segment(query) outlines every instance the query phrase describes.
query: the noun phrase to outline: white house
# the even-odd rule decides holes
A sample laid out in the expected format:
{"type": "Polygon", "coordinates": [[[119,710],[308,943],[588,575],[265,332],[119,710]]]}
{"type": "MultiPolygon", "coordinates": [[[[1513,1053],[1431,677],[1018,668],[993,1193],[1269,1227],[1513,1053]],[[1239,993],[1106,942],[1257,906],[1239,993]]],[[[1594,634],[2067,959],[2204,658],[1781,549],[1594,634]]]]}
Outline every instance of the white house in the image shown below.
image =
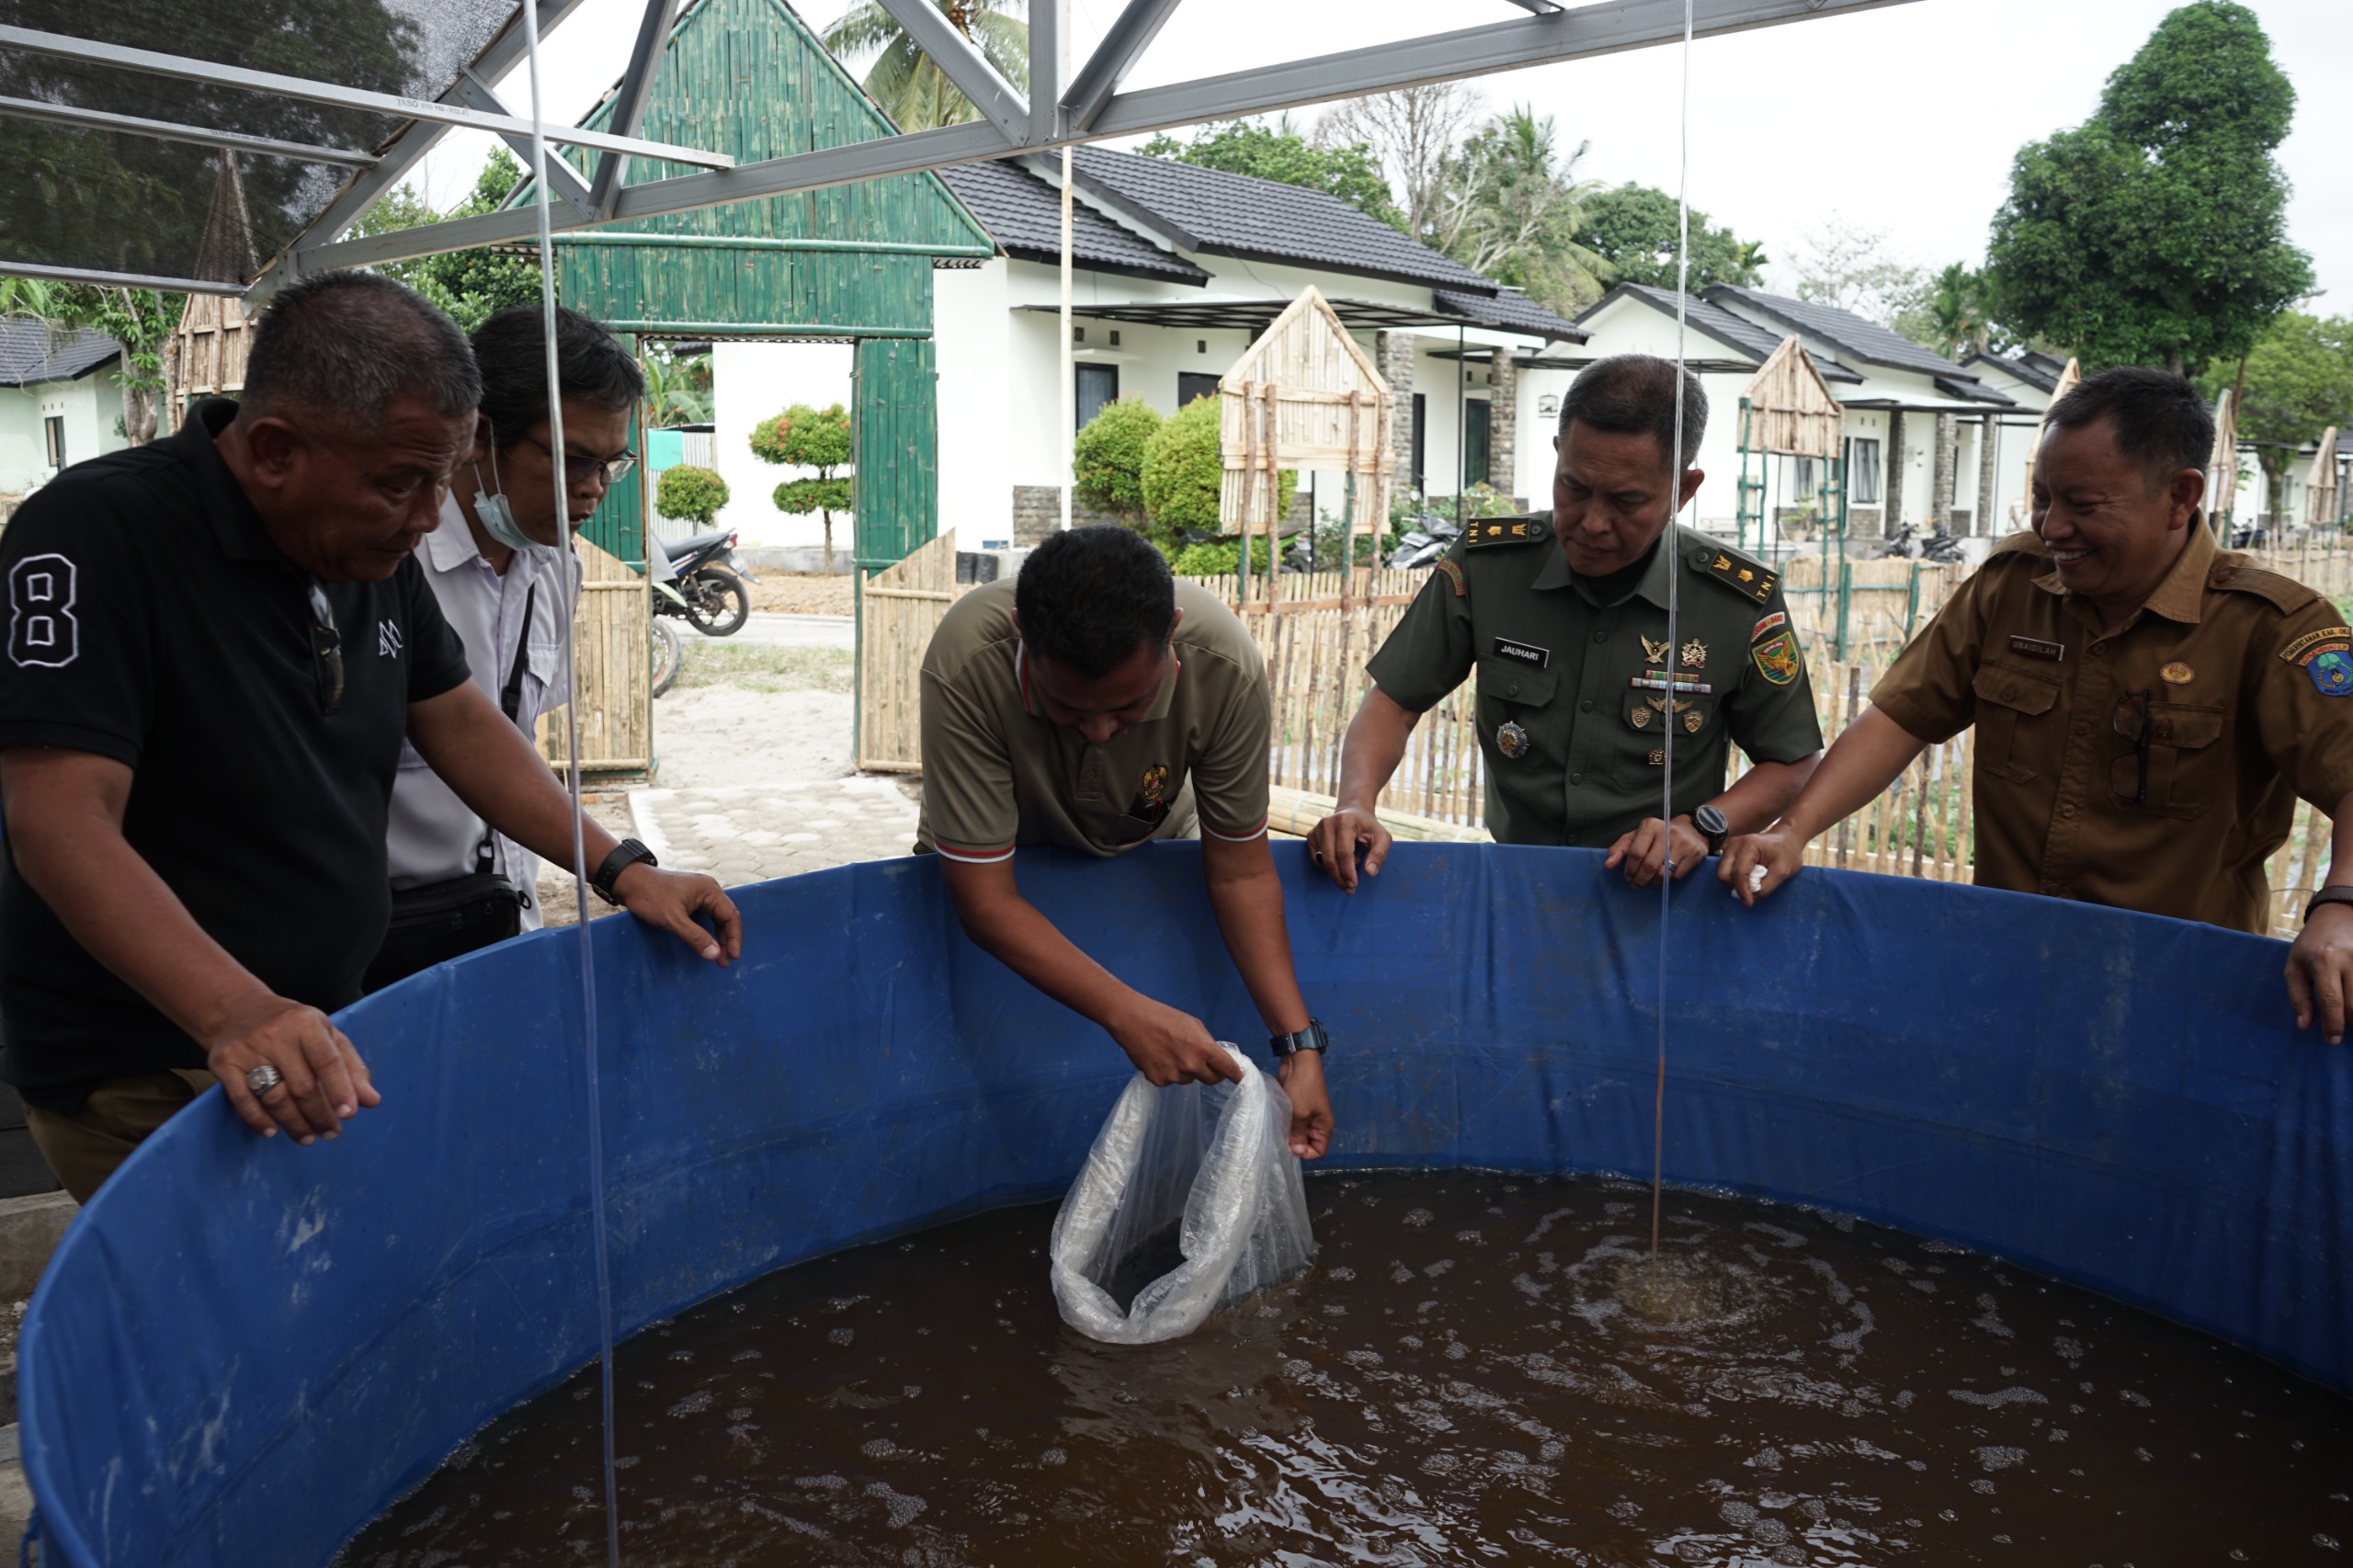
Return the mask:
{"type": "Polygon", "coordinates": [[[128,445],[121,430],[120,347],[112,338],[95,332],[75,333],[53,343],[48,324],[28,317],[0,317],[0,499],[16,500],[54,476],[60,468],[128,445]]]}
{"type": "MultiPolygon", "coordinates": [[[[1718,285],[1685,301],[1682,350],[1708,392],[1712,413],[1699,461],[1711,477],[1697,504],[1699,526],[1755,548],[1796,541],[1825,506],[1821,475],[1810,460],[1743,453],[1740,402],[1749,381],[1784,337],[1795,335],[1846,414],[1844,437],[1850,534],[1875,538],[1908,523],[1924,532],[1938,519],[1959,535],[1999,535],[2023,524],[2025,464],[2036,421],[2051,390],[2008,366],[1959,366],[1850,312],[1754,290],[1718,285]],[[1751,479],[1762,484],[1744,522],[1737,482],[1745,458],[1751,479]]],[[[1577,355],[1548,360],[1567,369],[1625,351],[1673,356],[1677,350],[1675,292],[1621,284],[1576,318],[1588,339],[1577,355]]]]}
{"type": "MultiPolygon", "coordinates": [[[[1480,482],[1540,506],[1550,491],[1551,444],[1533,410],[1574,373],[1544,361],[1548,350],[1583,341],[1578,327],[1337,199],[1312,190],[1107,149],[1082,146],[1074,155],[1073,244],[1078,424],[1116,396],[1141,398],[1166,415],[1208,392],[1265,327],[1311,282],[1324,294],[1396,391],[1397,483],[1441,497],[1480,482]]],[[[996,241],[998,256],[934,272],[941,528],[969,551],[1033,540],[1055,523],[1068,473],[1059,369],[1060,159],[1057,155],[957,166],[940,176],[996,241]]],[[[721,469],[734,496],[719,519],[751,544],[805,548],[816,542],[816,520],[781,517],[766,502],[780,472],[749,457],[750,427],[787,403],[847,401],[849,354],[840,347],[720,343],[714,349],[715,416],[721,469]]],[[[1301,489],[1326,511],[1338,511],[1340,475],[1302,475],[1301,489]]]]}

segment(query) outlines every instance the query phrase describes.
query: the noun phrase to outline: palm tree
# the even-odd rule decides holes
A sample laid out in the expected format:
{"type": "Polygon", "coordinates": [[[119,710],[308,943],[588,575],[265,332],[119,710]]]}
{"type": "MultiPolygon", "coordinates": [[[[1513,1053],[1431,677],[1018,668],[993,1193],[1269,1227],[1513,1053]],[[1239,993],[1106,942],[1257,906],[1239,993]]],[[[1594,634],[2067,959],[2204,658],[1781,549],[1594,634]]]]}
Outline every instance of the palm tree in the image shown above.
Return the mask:
{"type": "Polygon", "coordinates": [[[1483,126],[1447,161],[1444,193],[1438,204],[1438,248],[1473,270],[1522,290],[1554,310],[1572,312],[1600,298],[1616,273],[1612,263],[1575,239],[1586,220],[1585,207],[1605,186],[1579,176],[1577,166],[1590,147],[1583,142],[1563,156],[1553,119],[1518,105],[1483,126]]]}
{"type": "MultiPolygon", "coordinates": [[[[875,0],[859,0],[821,35],[823,43],[837,56],[851,57],[880,50],[862,82],[865,90],[904,132],[971,121],[980,113],[875,0]]],[[[932,0],[1012,86],[1026,92],[1029,79],[1029,31],[1025,19],[1028,0],[932,0]]]]}

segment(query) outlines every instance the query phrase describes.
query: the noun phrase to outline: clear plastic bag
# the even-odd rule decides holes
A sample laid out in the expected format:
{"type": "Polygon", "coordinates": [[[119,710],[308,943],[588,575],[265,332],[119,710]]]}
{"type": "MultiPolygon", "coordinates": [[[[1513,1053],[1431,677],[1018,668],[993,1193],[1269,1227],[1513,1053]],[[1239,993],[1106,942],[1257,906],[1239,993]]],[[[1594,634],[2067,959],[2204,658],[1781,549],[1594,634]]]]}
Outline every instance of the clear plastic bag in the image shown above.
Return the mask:
{"type": "Polygon", "coordinates": [[[1051,1241],[1051,1281],[1063,1320],[1091,1338],[1119,1345],[1154,1343],[1184,1336],[1215,1312],[1305,1271],[1315,1253],[1298,1157],[1287,1146],[1292,1108],[1279,1084],[1229,1043],[1220,1042],[1242,1068],[1242,1082],[1153,1087],[1140,1074],[1128,1085],[1101,1128],[1079,1176],[1058,1211],[1051,1241]]]}

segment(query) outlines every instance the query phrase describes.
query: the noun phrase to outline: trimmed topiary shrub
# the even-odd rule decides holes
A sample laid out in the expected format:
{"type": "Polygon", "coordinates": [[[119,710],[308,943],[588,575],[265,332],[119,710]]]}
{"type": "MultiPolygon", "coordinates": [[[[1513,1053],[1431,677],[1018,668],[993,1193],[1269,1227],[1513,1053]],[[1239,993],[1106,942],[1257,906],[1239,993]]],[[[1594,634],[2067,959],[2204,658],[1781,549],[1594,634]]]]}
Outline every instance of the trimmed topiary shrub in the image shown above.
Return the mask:
{"type": "Polygon", "coordinates": [[[833,557],[832,534],[835,513],[850,511],[853,494],[852,480],[839,472],[849,464],[853,454],[851,420],[844,406],[837,403],[821,410],[806,404],[795,404],[756,426],[749,438],[750,449],[765,462],[815,469],[816,478],[784,481],[771,494],[775,506],[787,516],[822,512],[824,561],[829,572],[833,557]]]}
{"type": "Polygon", "coordinates": [[[1074,449],[1074,489],[1076,499],[1091,508],[1116,513],[1131,528],[1141,528],[1147,512],[1141,478],[1148,442],[1163,426],[1164,419],[1149,403],[1135,398],[1122,398],[1108,403],[1076,434],[1074,449]]]}
{"type": "MultiPolygon", "coordinates": [[[[1146,444],[1140,477],[1143,502],[1154,525],[1172,533],[1184,528],[1217,529],[1220,519],[1220,496],[1223,469],[1220,442],[1219,399],[1204,395],[1165,421],[1146,444]]],[[[1287,516],[1298,480],[1295,471],[1284,470],[1279,475],[1279,506],[1287,516]]]]}
{"type": "Polygon", "coordinates": [[[682,521],[691,521],[707,528],[730,498],[729,487],[714,470],[682,463],[664,471],[656,483],[655,506],[663,517],[682,521]]]}

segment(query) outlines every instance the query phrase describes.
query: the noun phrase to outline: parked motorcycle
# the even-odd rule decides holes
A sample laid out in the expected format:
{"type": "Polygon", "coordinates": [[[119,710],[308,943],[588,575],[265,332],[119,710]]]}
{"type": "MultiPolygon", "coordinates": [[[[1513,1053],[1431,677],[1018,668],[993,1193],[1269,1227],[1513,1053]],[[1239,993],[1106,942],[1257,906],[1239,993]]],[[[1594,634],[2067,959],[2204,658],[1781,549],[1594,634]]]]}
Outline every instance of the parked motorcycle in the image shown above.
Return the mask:
{"type": "Polygon", "coordinates": [[[1389,564],[1401,569],[1425,568],[1434,565],[1461,536],[1461,528],[1451,520],[1432,515],[1419,515],[1411,519],[1415,526],[1402,536],[1389,564]]]}
{"type": "MultiPolygon", "coordinates": [[[[684,647],[679,633],[658,616],[650,619],[651,695],[656,698],[663,696],[676,682],[683,662],[684,647]]],[[[662,593],[674,593],[666,584],[657,584],[656,602],[662,602],[662,593]]]]}
{"type": "Polygon", "coordinates": [[[737,534],[728,530],[714,530],[665,546],[649,540],[655,568],[654,577],[655,614],[683,617],[708,637],[732,636],[746,623],[751,609],[745,582],[757,582],[732,555],[737,534]]]}
{"type": "Polygon", "coordinates": [[[1889,537],[1880,553],[1881,558],[1902,558],[1926,561],[1937,563],[1958,563],[1965,561],[1960,540],[1939,525],[1926,539],[1918,536],[1914,526],[1908,523],[1902,526],[1896,534],[1889,537]]]}

